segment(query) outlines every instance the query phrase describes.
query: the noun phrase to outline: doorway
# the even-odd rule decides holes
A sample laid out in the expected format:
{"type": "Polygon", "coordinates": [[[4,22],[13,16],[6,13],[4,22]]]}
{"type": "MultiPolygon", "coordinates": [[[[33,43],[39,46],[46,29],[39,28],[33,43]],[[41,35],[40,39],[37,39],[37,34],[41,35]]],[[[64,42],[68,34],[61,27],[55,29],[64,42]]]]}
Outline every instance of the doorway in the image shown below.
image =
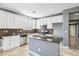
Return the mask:
{"type": "Polygon", "coordinates": [[[69,44],[70,48],[78,49],[77,48],[79,49],[79,40],[78,36],[79,32],[78,34],[79,30],[78,29],[78,24],[70,24],[69,27],[69,44]]]}

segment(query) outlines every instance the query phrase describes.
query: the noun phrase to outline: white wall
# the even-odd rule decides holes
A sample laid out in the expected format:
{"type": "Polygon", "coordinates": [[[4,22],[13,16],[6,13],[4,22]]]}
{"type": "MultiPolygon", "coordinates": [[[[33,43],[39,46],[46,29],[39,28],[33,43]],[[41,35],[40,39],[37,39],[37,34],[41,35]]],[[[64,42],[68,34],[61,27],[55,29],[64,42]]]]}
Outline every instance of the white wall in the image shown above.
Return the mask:
{"type": "Polygon", "coordinates": [[[17,14],[12,13],[1,10],[0,11],[0,28],[20,28],[25,30],[29,30],[33,29],[33,19],[29,17],[24,16],[17,14]]]}
{"type": "Polygon", "coordinates": [[[53,23],[54,35],[59,37],[63,37],[63,24],[61,23],[55,23],[54,25],[53,23]]]}

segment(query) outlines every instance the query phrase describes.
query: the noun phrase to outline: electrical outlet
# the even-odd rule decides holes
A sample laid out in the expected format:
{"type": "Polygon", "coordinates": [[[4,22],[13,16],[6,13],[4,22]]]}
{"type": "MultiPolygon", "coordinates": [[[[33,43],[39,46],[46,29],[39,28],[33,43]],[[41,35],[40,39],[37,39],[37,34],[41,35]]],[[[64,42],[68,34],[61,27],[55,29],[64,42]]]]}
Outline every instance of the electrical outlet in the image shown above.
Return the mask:
{"type": "Polygon", "coordinates": [[[38,51],[40,51],[40,48],[38,48],[38,51]]]}

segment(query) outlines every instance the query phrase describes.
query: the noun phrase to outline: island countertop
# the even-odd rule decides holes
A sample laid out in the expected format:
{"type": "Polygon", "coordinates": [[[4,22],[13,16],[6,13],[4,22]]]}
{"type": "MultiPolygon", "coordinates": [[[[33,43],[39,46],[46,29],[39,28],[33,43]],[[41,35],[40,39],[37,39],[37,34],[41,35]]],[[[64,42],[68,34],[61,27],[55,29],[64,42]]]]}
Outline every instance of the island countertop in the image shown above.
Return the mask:
{"type": "Polygon", "coordinates": [[[52,36],[48,36],[36,35],[30,35],[29,38],[34,38],[40,40],[51,42],[58,43],[58,44],[64,39],[62,37],[58,37],[53,35],[52,36]]]}

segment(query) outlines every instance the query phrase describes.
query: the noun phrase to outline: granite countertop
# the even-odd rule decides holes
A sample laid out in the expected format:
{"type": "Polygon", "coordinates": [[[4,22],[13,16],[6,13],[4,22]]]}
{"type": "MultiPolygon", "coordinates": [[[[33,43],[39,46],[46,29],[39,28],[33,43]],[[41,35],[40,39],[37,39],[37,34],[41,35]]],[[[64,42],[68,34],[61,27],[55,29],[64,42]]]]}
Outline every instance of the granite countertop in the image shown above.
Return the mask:
{"type": "Polygon", "coordinates": [[[21,36],[19,35],[11,35],[7,36],[0,36],[0,39],[4,39],[6,37],[18,36],[21,36]]]}
{"type": "Polygon", "coordinates": [[[36,35],[32,35],[34,36],[30,36],[30,38],[33,38],[45,41],[57,43],[59,44],[63,39],[62,37],[52,36],[48,36],[36,35]]]}
{"type": "Polygon", "coordinates": [[[4,39],[1,37],[0,35],[0,39],[4,39]]]}

